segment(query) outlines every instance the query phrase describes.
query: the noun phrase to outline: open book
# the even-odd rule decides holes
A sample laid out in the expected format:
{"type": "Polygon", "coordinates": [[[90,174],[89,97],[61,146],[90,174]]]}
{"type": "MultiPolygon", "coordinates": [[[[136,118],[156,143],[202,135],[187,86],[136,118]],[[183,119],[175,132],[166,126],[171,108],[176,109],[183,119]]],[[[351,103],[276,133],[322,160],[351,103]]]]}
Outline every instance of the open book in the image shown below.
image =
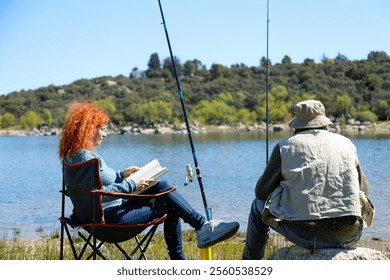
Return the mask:
{"type": "MultiPolygon", "coordinates": [[[[162,167],[160,163],[156,158],[145,165],[143,166],[137,171],[125,179],[127,180],[131,179],[131,180],[135,181],[139,179],[153,179],[157,181],[158,178],[167,172],[168,172],[168,168],[166,167],[162,167]]],[[[144,191],[154,185],[153,183],[143,190],[144,191]]],[[[137,190],[138,191],[132,192],[135,194],[142,192],[137,190]]]]}

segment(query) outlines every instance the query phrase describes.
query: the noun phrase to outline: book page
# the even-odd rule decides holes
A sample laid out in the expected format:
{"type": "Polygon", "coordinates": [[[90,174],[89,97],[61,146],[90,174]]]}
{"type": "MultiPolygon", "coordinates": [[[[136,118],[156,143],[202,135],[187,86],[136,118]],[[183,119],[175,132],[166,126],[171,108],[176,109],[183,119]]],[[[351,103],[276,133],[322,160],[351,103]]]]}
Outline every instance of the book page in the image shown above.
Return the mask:
{"type": "MultiPolygon", "coordinates": [[[[162,167],[160,163],[156,158],[140,168],[139,170],[128,177],[127,176],[126,180],[132,179],[131,180],[135,181],[139,179],[152,179],[156,180],[161,176],[167,172],[168,172],[168,168],[166,167],[162,167]]],[[[149,187],[144,190],[144,191],[150,187],[154,185],[155,184],[151,184],[149,187]]],[[[134,193],[139,193],[139,191],[135,191],[134,193]]]]}

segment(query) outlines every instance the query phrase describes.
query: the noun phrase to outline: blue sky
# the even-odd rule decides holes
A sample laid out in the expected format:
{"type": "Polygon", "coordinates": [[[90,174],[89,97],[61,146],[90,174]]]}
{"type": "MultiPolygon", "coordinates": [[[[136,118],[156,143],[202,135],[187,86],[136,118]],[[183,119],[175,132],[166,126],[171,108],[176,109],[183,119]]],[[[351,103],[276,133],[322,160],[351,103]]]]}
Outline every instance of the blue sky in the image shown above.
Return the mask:
{"type": "MultiPolygon", "coordinates": [[[[158,53],[161,60],[169,57],[169,53],[157,0],[0,0],[0,94],[5,94],[15,91],[33,89],[50,85],[65,85],[79,79],[121,75],[128,76],[133,68],[146,69],[151,53],[158,53]]],[[[339,53],[352,60],[366,59],[369,51],[384,51],[390,55],[390,0],[269,0],[269,57],[273,63],[278,63],[286,54],[296,63],[302,63],[307,57],[319,62],[323,55],[333,59],[339,53]]],[[[267,0],[161,0],[174,55],[182,61],[198,59],[208,68],[214,63],[230,66],[237,63],[243,63],[249,66],[258,66],[261,57],[266,56],[267,0]]]]}

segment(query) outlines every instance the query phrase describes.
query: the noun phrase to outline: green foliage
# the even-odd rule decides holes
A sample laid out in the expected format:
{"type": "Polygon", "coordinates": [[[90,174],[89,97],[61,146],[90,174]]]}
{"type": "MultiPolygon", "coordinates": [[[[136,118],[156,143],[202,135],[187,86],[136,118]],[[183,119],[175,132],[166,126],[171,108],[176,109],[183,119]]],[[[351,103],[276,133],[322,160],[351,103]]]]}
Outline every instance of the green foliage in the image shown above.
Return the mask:
{"type": "Polygon", "coordinates": [[[204,124],[217,125],[223,124],[223,123],[227,124],[231,124],[235,122],[234,114],[235,112],[234,108],[228,105],[224,102],[220,100],[211,100],[213,101],[201,100],[195,108],[194,117],[204,124]]]}
{"type": "Polygon", "coordinates": [[[256,113],[257,112],[252,112],[245,108],[241,109],[239,109],[236,113],[236,118],[237,122],[241,122],[243,124],[253,124],[257,122],[258,117],[256,113]]]}
{"type": "MultiPolygon", "coordinates": [[[[287,89],[283,86],[279,85],[272,89],[269,94],[269,103],[268,105],[270,109],[270,120],[273,122],[284,122],[286,118],[290,118],[290,113],[289,115],[290,108],[293,104],[288,100],[288,94],[287,89]]],[[[257,111],[261,121],[266,121],[266,96],[265,94],[260,97],[260,102],[261,106],[259,107],[257,111]]]]}
{"type": "MultiPolygon", "coordinates": [[[[150,58],[147,71],[143,74],[137,71],[137,75],[129,78],[122,76],[112,77],[108,76],[91,79],[81,79],[68,85],[42,87],[35,90],[22,91],[0,96],[0,104],[1,128],[8,128],[18,125],[24,128],[32,128],[42,123],[57,127],[62,125],[69,104],[74,101],[90,100],[97,103],[107,111],[113,123],[120,125],[128,125],[134,123],[144,123],[153,124],[163,121],[173,123],[183,122],[183,114],[178,96],[176,83],[170,58],[160,59],[156,52],[150,58]]],[[[384,52],[373,51],[369,53],[366,60],[351,61],[344,55],[339,53],[335,58],[329,58],[323,54],[321,62],[317,63],[308,57],[302,64],[293,63],[287,54],[280,63],[272,64],[269,60],[269,104],[270,122],[284,122],[291,118],[292,108],[296,102],[306,99],[319,99],[325,104],[327,115],[345,119],[352,117],[366,121],[384,121],[390,119],[390,57],[384,52]]],[[[189,119],[196,119],[205,124],[228,124],[262,122],[266,120],[266,97],[265,90],[267,61],[263,56],[260,60],[260,65],[249,67],[241,63],[228,67],[215,63],[208,69],[198,59],[188,60],[182,64],[179,58],[175,57],[175,63],[183,91],[184,99],[189,119]]]]}
{"type": "Polygon", "coordinates": [[[368,122],[376,122],[377,120],[377,116],[372,112],[367,110],[367,111],[358,112],[356,115],[356,119],[363,122],[367,121],[368,122]]]}
{"type": "Polygon", "coordinates": [[[171,121],[172,114],[173,108],[172,104],[168,102],[159,100],[157,101],[151,102],[152,106],[157,112],[157,118],[161,121],[168,120],[166,121],[171,121]]]}
{"type": "Polygon", "coordinates": [[[0,120],[1,128],[7,128],[11,127],[15,125],[16,119],[14,115],[10,113],[6,113],[2,116],[0,116],[0,120]]]}
{"type": "Polygon", "coordinates": [[[385,100],[379,100],[379,101],[376,107],[374,107],[375,112],[378,117],[379,118],[383,120],[389,120],[390,118],[390,110],[388,102],[385,100]]]}
{"type": "Polygon", "coordinates": [[[53,119],[51,111],[49,109],[45,108],[46,109],[43,109],[42,119],[46,124],[51,125],[53,123],[53,119]]]}
{"type": "Polygon", "coordinates": [[[151,70],[157,70],[155,71],[161,70],[161,66],[159,57],[157,53],[153,53],[150,58],[149,62],[148,63],[148,68],[151,70]]]}
{"type": "Polygon", "coordinates": [[[102,108],[107,114],[111,115],[115,114],[117,109],[116,106],[116,105],[112,99],[113,98],[107,98],[103,99],[100,99],[95,101],[95,105],[96,104],[102,108]]]}
{"type": "Polygon", "coordinates": [[[352,106],[352,101],[349,95],[345,94],[341,96],[337,96],[336,100],[335,109],[336,107],[337,116],[344,115],[344,116],[349,114],[351,112],[352,106]]]}
{"type": "Polygon", "coordinates": [[[140,118],[139,122],[144,123],[148,123],[150,124],[163,122],[164,120],[169,121],[171,120],[172,114],[172,104],[169,103],[164,101],[158,100],[156,101],[149,101],[144,104],[142,104],[135,110],[139,110],[139,114],[140,118]]]}
{"type": "Polygon", "coordinates": [[[27,112],[20,117],[19,124],[22,128],[33,128],[40,124],[42,119],[41,118],[37,113],[31,110],[28,110],[27,112]]]}

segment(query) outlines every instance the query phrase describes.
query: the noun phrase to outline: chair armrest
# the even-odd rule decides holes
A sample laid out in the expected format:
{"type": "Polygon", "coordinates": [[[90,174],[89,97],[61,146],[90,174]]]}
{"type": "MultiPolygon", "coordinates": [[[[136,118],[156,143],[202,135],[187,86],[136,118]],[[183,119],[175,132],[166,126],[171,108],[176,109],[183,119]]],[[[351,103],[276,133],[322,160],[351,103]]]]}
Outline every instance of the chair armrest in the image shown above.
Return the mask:
{"type": "Polygon", "coordinates": [[[100,190],[94,189],[96,190],[91,190],[92,193],[103,196],[108,196],[120,198],[129,200],[134,199],[151,199],[162,196],[166,195],[171,192],[177,189],[176,185],[166,191],[154,194],[136,194],[128,193],[112,192],[108,192],[100,190]]]}

